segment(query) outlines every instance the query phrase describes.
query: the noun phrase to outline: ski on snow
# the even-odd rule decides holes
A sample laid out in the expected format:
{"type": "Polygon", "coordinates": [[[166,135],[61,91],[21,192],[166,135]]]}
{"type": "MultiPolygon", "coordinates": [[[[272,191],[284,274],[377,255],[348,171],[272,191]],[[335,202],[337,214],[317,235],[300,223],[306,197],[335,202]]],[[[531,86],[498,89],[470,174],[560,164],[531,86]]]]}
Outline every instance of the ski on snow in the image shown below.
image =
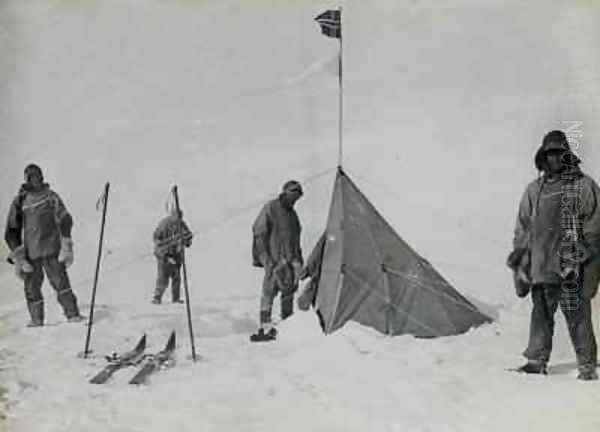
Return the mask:
{"type": "Polygon", "coordinates": [[[105,356],[109,363],[109,364],[90,380],[89,383],[99,384],[103,384],[118,370],[128,366],[134,365],[140,362],[143,358],[146,345],[146,335],[144,334],[133,350],[124,353],[120,355],[113,354],[112,356],[105,356]]]}
{"type": "Polygon", "coordinates": [[[129,382],[129,384],[144,384],[149,376],[157,370],[170,366],[173,361],[173,354],[175,350],[176,340],[175,332],[173,330],[164,349],[155,354],[146,355],[146,360],[138,372],[129,382]]]}

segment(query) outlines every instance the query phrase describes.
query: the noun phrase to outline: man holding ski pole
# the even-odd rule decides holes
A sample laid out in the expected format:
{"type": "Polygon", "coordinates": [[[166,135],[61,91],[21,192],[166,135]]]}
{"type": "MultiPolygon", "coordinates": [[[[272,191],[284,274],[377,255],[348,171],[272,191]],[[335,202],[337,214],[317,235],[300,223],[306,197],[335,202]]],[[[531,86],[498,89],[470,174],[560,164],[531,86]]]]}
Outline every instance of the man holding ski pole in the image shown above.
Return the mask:
{"type": "Polygon", "coordinates": [[[173,303],[183,303],[180,296],[181,276],[181,270],[183,259],[183,247],[191,247],[193,235],[182,218],[183,214],[180,209],[179,214],[177,209],[173,207],[168,216],[161,220],[153,234],[154,247],[154,251],[157,261],[157,274],[156,285],[153,298],[152,303],[161,305],[162,297],[170,281],[171,284],[171,299],[173,303]]]}

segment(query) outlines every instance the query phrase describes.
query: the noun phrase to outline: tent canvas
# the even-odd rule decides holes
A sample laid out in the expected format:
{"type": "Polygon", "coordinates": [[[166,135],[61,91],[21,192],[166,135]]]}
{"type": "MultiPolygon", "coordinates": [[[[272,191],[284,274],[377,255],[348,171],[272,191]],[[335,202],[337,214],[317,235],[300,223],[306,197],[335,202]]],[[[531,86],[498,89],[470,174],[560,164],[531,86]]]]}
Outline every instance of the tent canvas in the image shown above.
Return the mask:
{"type": "Polygon", "coordinates": [[[436,337],[462,333],[475,326],[492,321],[456,290],[433,268],[429,262],[417,254],[392,228],[340,167],[336,176],[326,229],[321,240],[311,255],[312,260],[318,260],[318,272],[312,276],[317,279],[314,305],[325,333],[330,333],[340,328],[350,319],[389,335],[411,334],[418,337],[436,337]]]}

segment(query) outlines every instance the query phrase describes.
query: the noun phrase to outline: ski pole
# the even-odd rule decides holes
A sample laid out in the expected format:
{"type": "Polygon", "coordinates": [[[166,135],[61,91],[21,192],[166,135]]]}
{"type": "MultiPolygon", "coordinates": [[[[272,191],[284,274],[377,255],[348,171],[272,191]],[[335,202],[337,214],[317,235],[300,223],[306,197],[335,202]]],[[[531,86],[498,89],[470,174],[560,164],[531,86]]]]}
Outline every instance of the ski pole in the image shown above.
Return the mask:
{"type": "Polygon", "coordinates": [[[100,199],[103,209],[97,257],[94,280],[90,305],[90,310],[87,328],[87,332],[85,346],[83,355],[86,359],[89,352],[89,348],[93,318],[97,285],[101,260],[102,250],[107,208],[108,197],[110,184],[106,182],[103,194],[100,199]]]}
{"type": "MultiPolygon", "coordinates": [[[[190,340],[191,344],[192,358],[195,363],[196,359],[196,356],[192,324],[190,302],[185,256],[184,233],[180,231],[180,242],[182,257],[182,262],[184,285],[184,290],[186,298],[186,307],[190,340]]],[[[172,188],[176,207],[178,220],[180,224],[179,226],[182,230],[182,219],[179,201],[177,184],[172,188]]]]}

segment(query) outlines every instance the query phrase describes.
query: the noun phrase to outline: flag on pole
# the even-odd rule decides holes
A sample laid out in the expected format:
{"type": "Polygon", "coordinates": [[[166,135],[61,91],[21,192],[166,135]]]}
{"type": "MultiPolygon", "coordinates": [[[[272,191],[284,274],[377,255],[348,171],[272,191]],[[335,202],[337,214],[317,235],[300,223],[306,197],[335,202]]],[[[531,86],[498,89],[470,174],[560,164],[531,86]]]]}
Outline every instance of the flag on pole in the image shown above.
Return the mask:
{"type": "Polygon", "coordinates": [[[328,10],[318,16],[314,19],[320,24],[322,34],[334,38],[341,39],[341,15],[340,10],[328,10]]]}

